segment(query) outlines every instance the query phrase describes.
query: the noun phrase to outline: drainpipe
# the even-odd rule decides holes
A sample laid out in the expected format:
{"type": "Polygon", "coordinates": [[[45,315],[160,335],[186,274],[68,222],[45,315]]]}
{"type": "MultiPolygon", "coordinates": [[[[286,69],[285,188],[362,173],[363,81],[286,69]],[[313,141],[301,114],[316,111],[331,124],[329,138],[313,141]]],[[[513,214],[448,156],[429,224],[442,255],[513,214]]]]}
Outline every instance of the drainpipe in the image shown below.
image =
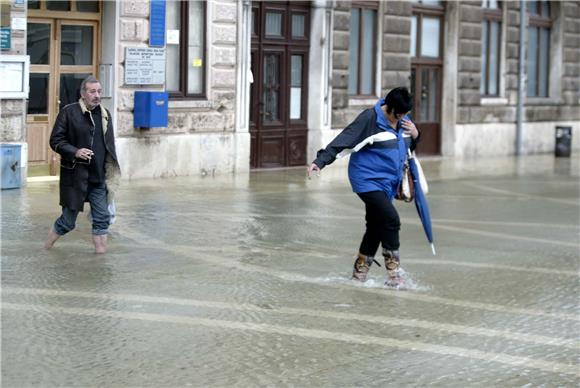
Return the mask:
{"type": "Polygon", "coordinates": [[[525,24],[526,14],[525,1],[520,0],[520,19],[519,42],[519,61],[518,84],[518,100],[516,116],[516,138],[515,153],[518,157],[522,153],[523,121],[523,117],[525,85],[525,24]]]}

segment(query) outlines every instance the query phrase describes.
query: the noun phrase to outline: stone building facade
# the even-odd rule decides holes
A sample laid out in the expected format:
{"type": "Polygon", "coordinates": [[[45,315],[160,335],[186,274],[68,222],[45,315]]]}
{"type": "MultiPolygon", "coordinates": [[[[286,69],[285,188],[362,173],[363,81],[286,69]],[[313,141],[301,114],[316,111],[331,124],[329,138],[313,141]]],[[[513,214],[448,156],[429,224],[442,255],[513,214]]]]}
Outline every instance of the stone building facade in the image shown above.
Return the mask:
{"type": "MultiPolygon", "coordinates": [[[[27,149],[25,125],[25,110],[26,100],[22,98],[0,98],[0,143],[21,145],[21,166],[26,166],[27,162],[27,149]]],[[[26,30],[17,25],[13,25],[12,20],[26,20],[26,9],[25,4],[11,3],[1,3],[1,9],[0,13],[3,21],[3,28],[10,29],[10,48],[2,49],[1,56],[20,56],[26,54],[26,30]]],[[[21,169],[21,180],[25,180],[26,174],[26,169],[21,169]]]]}
{"type": "Polygon", "coordinates": [[[452,157],[486,157],[516,154],[519,135],[522,154],[554,152],[556,126],[572,127],[573,150],[580,149],[580,10],[579,2],[526,2],[524,43],[524,83],[520,83],[520,3],[512,1],[340,1],[332,0],[255,2],[248,0],[215,0],[166,3],[166,83],[151,85],[133,85],[125,81],[126,49],[151,47],[151,1],[145,0],[65,2],[8,0],[11,19],[27,18],[27,29],[12,30],[12,46],[1,55],[31,54],[31,96],[28,100],[3,98],[0,102],[1,142],[16,142],[23,146],[23,166],[51,165],[50,173],[56,174],[57,157],[48,150],[47,139],[60,103],[68,71],[75,72],[73,87],[87,71],[104,78],[107,67],[111,70],[109,93],[102,102],[112,113],[116,130],[118,153],[125,178],[242,173],[254,168],[308,165],[317,152],[362,111],[397,85],[411,88],[416,102],[415,118],[425,135],[419,153],[452,157]],[[170,93],[168,127],[136,128],[133,124],[134,96],[136,90],[171,91],[175,69],[197,80],[197,92],[170,93]],[[67,65],[53,53],[87,54],[86,46],[92,43],[95,49],[91,62],[77,68],[67,65]],[[190,57],[187,50],[179,51],[188,57],[177,66],[170,55],[175,46],[188,42],[198,57],[190,57]],[[179,28],[170,23],[176,7],[180,7],[179,28]],[[534,72],[533,81],[546,87],[530,88],[529,72],[534,72]],[[524,91],[521,116],[517,116],[520,90],[524,91]],[[37,55],[38,49],[52,52],[50,59],[37,55]],[[546,55],[527,58],[531,49],[546,55]],[[48,38],[62,45],[45,47],[48,38]],[[51,37],[52,30],[69,32],[51,37]]]}
{"type": "MultiPolygon", "coordinates": [[[[441,50],[441,73],[439,105],[440,142],[434,154],[457,157],[512,155],[516,153],[520,24],[520,2],[496,2],[500,15],[498,58],[499,66],[498,92],[493,96],[485,96],[481,90],[483,61],[482,57],[484,9],[483,1],[437,2],[414,2],[394,1],[380,2],[375,8],[379,16],[377,42],[382,48],[380,56],[376,58],[376,67],[383,70],[376,77],[376,86],[381,92],[367,99],[351,95],[347,91],[349,72],[349,38],[352,34],[351,11],[359,5],[356,1],[336,1],[334,8],[334,32],[332,86],[332,128],[337,130],[347,125],[363,107],[374,103],[374,99],[396,86],[412,87],[414,62],[421,62],[410,54],[413,37],[413,18],[423,12],[430,16],[439,3],[442,14],[440,28],[442,45],[441,50]]],[[[550,2],[549,79],[549,89],[546,97],[524,95],[520,153],[527,154],[555,151],[555,126],[571,127],[573,134],[578,134],[580,118],[580,3],[565,2],[550,2]]],[[[529,21],[532,16],[528,8],[526,15],[524,46],[528,48],[529,21]]],[[[579,135],[573,135],[573,149],[578,150],[580,143],[579,135]]],[[[528,57],[524,65],[528,67],[528,57]]]]}
{"type": "MultiPolygon", "coordinates": [[[[169,99],[169,122],[167,128],[138,129],[133,127],[133,112],[134,92],[145,87],[127,85],[123,82],[124,72],[124,56],[126,47],[147,47],[149,39],[148,26],[150,6],[148,2],[122,1],[119,20],[120,30],[119,42],[117,46],[118,64],[117,112],[118,144],[123,161],[124,173],[128,178],[222,173],[248,169],[247,148],[236,149],[237,145],[247,140],[247,131],[235,131],[236,91],[236,50],[238,5],[235,0],[222,0],[205,3],[206,21],[207,62],[206,75],[207,94],[205,99],[177,100],[169,99]]],[[[165,90],[163,85],[157,88],[146,87],[147,90],[165,90]]]]}

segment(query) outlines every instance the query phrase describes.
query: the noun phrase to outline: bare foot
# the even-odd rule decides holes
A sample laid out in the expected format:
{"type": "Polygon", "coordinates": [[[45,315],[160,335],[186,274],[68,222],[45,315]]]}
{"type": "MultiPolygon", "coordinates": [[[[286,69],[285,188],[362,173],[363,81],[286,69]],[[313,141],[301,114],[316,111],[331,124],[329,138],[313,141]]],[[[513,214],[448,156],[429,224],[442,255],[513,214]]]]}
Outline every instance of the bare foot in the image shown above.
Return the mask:
{"type": "Polygon", "coordinates": [[[93,235],[93,240],[95,247],[95,253],[98,254],[102,254],[106,253],[106,249],[107,235],[93,235]]]}
{"type": "Polygon", "coordinates": [[[51,228],[46,239],[44,243],[44,249],[48,250],[52,248],[54,244],[60,237],[54,230],[55,229],[51,228]]]}

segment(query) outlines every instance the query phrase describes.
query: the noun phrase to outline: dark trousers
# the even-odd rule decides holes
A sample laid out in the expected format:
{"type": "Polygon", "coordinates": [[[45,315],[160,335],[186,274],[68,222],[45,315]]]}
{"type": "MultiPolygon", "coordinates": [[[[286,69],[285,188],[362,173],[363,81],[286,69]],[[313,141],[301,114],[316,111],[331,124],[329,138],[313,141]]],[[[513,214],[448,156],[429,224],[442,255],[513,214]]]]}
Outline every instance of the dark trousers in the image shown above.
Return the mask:
{"type": "Polygon", "coordinates": [[[392,202],[383,191],[373,191],[372,192],[358,193],[358,195],[365,204],[366,214],[366,231],[363,237],[359,250],[360,253],[367,256],[374,256],[380,244],[387,250],[398,250],[400,245],[399,239],[400,219],[397,211],[392,202]]]}

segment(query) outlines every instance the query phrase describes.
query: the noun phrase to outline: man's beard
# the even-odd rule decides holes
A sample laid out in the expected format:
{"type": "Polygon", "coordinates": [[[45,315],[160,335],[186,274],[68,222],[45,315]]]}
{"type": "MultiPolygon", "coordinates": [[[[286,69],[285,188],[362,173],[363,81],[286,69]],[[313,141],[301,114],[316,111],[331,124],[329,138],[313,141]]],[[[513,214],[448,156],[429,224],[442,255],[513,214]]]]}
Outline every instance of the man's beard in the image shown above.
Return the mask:
{"type": "Polygon", "coordinates": [[[84,99],[86,105],[91,108],[91,109],[96,107],[100,104],[100,100],[96,100],[96,102],[92,102],[91,100],[83,98],[83,101],[84,99]]]}

